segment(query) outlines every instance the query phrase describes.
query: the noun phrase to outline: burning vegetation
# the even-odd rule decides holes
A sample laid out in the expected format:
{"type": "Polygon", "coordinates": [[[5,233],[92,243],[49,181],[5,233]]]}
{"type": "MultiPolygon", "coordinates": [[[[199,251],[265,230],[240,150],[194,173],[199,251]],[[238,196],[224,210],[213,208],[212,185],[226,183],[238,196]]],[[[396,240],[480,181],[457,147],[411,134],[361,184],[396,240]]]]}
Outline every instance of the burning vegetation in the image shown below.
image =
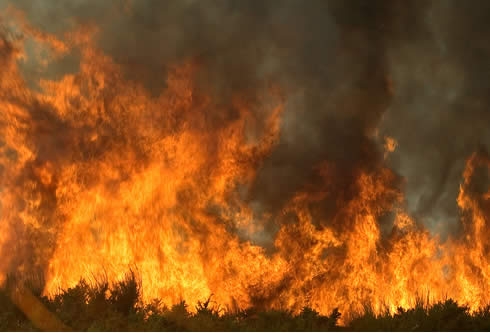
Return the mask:
{"type": "Polygon", "coordinates": [[[482,83],[473,64],[488,60],[489,46],[476,44],[479,53],[471,55],[438,29],[459,18],[455,13],[460,10],[475,16],[472,22],[461,20],[460,36],[482,22],[471,5],[390,1],[336,1],[286,2],[277,9],[260,1],[172,2],[131,1],[119,2],[82,1],[80,5],[37,2],[36,15],[21,0],[14,6],[4,6],[1,17],[0,64],[0,281],[5,284],[9,275],[21,279],[39,275],[43,276],[42,294],[53,299],[59,291],[75,287],[81,279],[119,283],[131,269],[140,281],[139,299],[145,305],[157,298],[168,304],[199,304],[213,294],[213,301],[232,312],[239,309],[286,310],[296,314],[307,308],[328,316],[337,308],[345,317],[362,312],[369,303],[374,314],[416,306],[417,298],[428,296],[429,304],[451,298],[475,311],[490,303],[490,230],[486,224],[490,217],[489,156],[484,148],[488,138],[488,83],[482,83]],[[460,110],[426,117],[406,108],[431,108],[435,94],[445,108],[460,110]],[[427,51],[429,59],[414,65],[405,55],[420,55],[420,48],[442,42],[427,51]],[[425,99],[410,101],[422,88],[435,90],[425,99]],[[423,73],[427,61],[438,61],[433,75],[423,73]],[[439,12],[441,16],[432,27],[425,18],[439,12]],[[452,131],[454,141],[444,141],[446,131],[452,131]],[[412,87],[427,74],[423,88],[412,87]],[[113,25],[104,20],[109,13],[115,18],[113,25]],[[463,72],[462,82],[450,81],[463,72]],[[431,158],[437,170],[425,164],[431,158]]]}

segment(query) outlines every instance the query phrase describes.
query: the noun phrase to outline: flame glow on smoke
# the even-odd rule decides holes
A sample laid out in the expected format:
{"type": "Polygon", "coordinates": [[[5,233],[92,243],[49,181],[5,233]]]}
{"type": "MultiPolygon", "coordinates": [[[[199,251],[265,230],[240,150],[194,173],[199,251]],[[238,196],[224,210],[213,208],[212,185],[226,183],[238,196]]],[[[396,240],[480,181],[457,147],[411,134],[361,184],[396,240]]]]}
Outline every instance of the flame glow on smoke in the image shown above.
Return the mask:
{"type": "MultiPolygon", "coordinates": [[[[11,7],[3,18],[4,28],[0,44],[0,275],[3,280],[9,272],[27,276],[42,271],[46,279],[45,292],[48,296],[85,278],[102,275],[112,282],[122,279],[130,268],[136,271],[142,282],[143,302],[158,298],[171,305],[183,299],[192,305],[214,293],[214,301],[225,306],[301,309],[305,305],[327,314],[337,306],[343,314],[362,310],[365,303],[376,309],[414,306],[415,297],[428,294],[433,301],[451,297],[475,309],[488,303],[490,296],[490,230],[486,225],[490,215],[490,190],[482,187],[481,175],[489,172],[490,158],[482,148],[467,157],[456,203],[461,213],[461,232],[441,240],[407,211],[402,179],[386,161],[399,149],[395,132],[379,140],[376,116],[359,119],[356,109],[378,109],[370,114],[382,113],[396,89],[386,75],[383,60],[370,62],[380,72],[364,74],[384,88],[377,92],[362,84],[331,96],[332,103],[344,104],[345,119],[354,119],[351,131],[341,129],[343,120],[332,118],[331,132],[346,138],[319,158],[310,159],[300,152],[295,155],[299,164],[291,164],[291,180],[266,187],[263,178],[275,179],[281,171],[281,156],[302,143],[288,144],[288,126],[301,120],[301,111],[293,121],[287,110],[295,107],[302,90],[283,86],[273,77],[256,81],[254,87],[245,84],[231,91],[213,84],[209,63],[197,54],[166,65],[166,73],[153,73],[166,82],[155,94],[144,83],[127,75],[128,68],[98,46],[99,27],[95,24],[81,24],[59,35],[32,26],[22,12],[11,7]],[[39,72],[75,53],[80,64],[76,71],[45,79],[39,72]],[[28,70],[31,59],[36,59],[39,73],[28,70]],[[308,169],[308,176],[295,177],[299,170],[308,169]],[[351,150],[350,139],[358,141],[357,151],[351,150]]],[[[362,34],[349,31],[343,32],[346,42],[336,51],[347,57],[362,34]]]]}

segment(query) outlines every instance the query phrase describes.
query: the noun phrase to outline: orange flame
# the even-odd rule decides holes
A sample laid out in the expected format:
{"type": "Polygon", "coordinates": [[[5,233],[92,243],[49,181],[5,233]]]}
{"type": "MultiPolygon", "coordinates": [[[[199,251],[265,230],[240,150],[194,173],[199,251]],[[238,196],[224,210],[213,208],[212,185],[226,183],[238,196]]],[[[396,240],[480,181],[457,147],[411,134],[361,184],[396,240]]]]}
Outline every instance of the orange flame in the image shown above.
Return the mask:
{"type": "MultiPolygon", "coordinates": [[[[96,29],[81,29],[66,35],[66,41],[60,41],[23,23],[24,34],[47,44],[58,54],[77,47],[81,52],[80,71],[55,80],[40,80],[39,89],[29,88],[19,71],[19,58],[26,57],[21,40],[0,39],[0,63],[3,73],[0,77],[1,189],[0,253],[4,259],[0,265],[2,277],[13,270],[21,272],[42,268],[46,279],[45,293],[49,295],[76,284],[80,278],[103,273],[111,283],[124,277],[130,267],[136,269],[142,281],[143,302],[157,297],[173,304],[183,299],[192,304],[213,294],[217,303],[245,308],[253,305],[298,310],[307,305],[325,314],[337,307],[344,313],[360,312],[365,304],[371,304],[376,312],[414,305],[416,295],[429,293],[433,301],[450,296],[474,309],[489,302],[488,220],[490,191],[479,194],[472,189],[475,170],[479,167],[490,168],[490,158],[478,152],[469,158],[457,202],[463,214],[464,236],[442,242],[415,221],[403,210],[403,194],[392,186],[397,176],[382,164],[373,169],[361,168],[355,171],[355,182],[347,199],[339,199],[329,188],[341,171],[329,161],[315,167],[321,182],[296,193],[283,208],[280,216],[257,216],[239,189],[250,187],[261,164],[273,150],[280,136],[280,123],[285,101],[276,86],[263,93],[237,92],[229,105],[223,106],[197,80],[202,65],[189,59],[169,70],[166,88],[155,98],[142,86],[125,78],[119,66],[91,43],[96,29]],[[253,236],[262,233],[267,219],[273,219],[278,228],[271,251],[253,241],[253,236]],[[335,201],[335,213],[325,218],[316,208],[327,200],[335,201]],[[380,220],[388,213],[395,213],[394,224],[386,231],[380,220]]],[[[396,140],[386,137],[386,152],[395,150],[396,140]]]]}

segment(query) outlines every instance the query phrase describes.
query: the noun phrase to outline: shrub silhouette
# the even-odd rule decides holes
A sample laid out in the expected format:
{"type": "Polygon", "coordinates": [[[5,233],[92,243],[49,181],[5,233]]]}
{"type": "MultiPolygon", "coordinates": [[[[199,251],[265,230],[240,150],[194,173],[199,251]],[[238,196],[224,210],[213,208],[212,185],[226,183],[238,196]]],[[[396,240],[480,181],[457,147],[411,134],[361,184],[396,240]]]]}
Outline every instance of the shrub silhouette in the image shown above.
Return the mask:
{"type": "Polygon", "coordinates": [[[111,294],[109,298],[110,303],[112,304],[115,310],[122,314],[127,316],[130,312],[135,310],[138,301],[140,296],[140,289],[139,285],[136,280],[135,274],[131,271],[126,277],[126,279],[116,284],[114,288],[110,292],[111,294]]]}
{"type": "MultiPolygon", "coordinates": [[[[125,279],[111,286],[104,279],[91,284],[82,279],[75,287],[61,291],[51,299],[41,296],[39,284],[33,283],[23,283],[26,287],[34,289],[33,294],[64,324],[77,331],[249,331],[341,331],[345,330],[358,331],[476,331],[490,331],[490,305],[471,314],[467,306],[462,306],[450,299],[430,305],[418,298],[416,305],[410,309],[398,308],[394,314],[387,311],[377,315],[370,306],[366,305],[363,312],[350,317],[349,323],[344,327],[337,325],[341,315],[336,308],[327,317],[308,307],[304,307],[298,314],[285,310],[277,310],[240,309],[234,306],[233,311],[225,311],[212,299],[212,295],[206,300],[199,302],[192,313],[184,300],[167,308],[162,300],[155,300],[149,304],[140,304],[140,286],[133,272],[129,272],[125,279]]],[[[37,331],[38,329],[22,311],[18,309],[10,297],[9,289],[18,282],[11,276],[0,290],[0,331],[37,331]]]]}

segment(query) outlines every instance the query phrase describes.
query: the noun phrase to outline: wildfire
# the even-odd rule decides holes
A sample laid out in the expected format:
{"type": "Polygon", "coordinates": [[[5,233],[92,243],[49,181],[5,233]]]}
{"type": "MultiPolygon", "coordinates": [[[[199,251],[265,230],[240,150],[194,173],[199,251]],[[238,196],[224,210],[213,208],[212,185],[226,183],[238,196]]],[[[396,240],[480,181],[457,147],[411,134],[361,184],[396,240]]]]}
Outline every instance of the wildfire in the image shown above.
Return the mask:
{"type": "MultiPolygon", "coordinates": [[[[413,306],[418,296],[429,294],[431,301],[451,297],[475,309],[489,302],[490,277],[488,220],[490,191],[476,192],[474,176],[478,168],[488,171],[490,159],[484,152],[475,152],[467,161],[457,202],[462,214],[463,235],[441,241],[406,212],[399,178],[381,159],[369,165],[361,165],[346,171],[332,159],[310,167],[317,177],[285,200],[279,212],[257,213],[246,193],[254,186],[261,166],[277,147],[281,136],[281,123],[289,95],[278,86],[268,83],[259,91],[236,91],[223,103],[216,92],[202,83],[203,64],[197,59],[186,59],[169,67],[165,88],[155,97],[144,85],[126,77],[120,65],[96,46],[97,29],[84,27],[68,33],[63,40],[35,29],[19,14],[16,19],[25,37],[5,36],[0,39],[0,194],[0,273],[3,280],[8,273],[31,274],[42,271],[46,281],[44,293],[50,295],[75,285],[80,279],[102,276],[112,283],[122,279],[132,268],[141,280],[144,303],[158,297],[170,304],[185,300],[192,305],[213,295],[216,302],[225,306],[301,309],[307,305],[325,314],[339,307],[341,314],[362,311],[367,303],[376,311],[413,306]],[[79,71],[54,79],[41,79],[34,88],[21,73],[21,62],[34,56],[24,50],[25,40],[30,38],[47,49],[49,63],[74,50],[80,53],[79,71]],[[261,234],[273,239],[268,244],[257,240],[261,234]]],[[[395,138],[385,137],[384,154],[393,152],[397,146],[395,138]]]]}

